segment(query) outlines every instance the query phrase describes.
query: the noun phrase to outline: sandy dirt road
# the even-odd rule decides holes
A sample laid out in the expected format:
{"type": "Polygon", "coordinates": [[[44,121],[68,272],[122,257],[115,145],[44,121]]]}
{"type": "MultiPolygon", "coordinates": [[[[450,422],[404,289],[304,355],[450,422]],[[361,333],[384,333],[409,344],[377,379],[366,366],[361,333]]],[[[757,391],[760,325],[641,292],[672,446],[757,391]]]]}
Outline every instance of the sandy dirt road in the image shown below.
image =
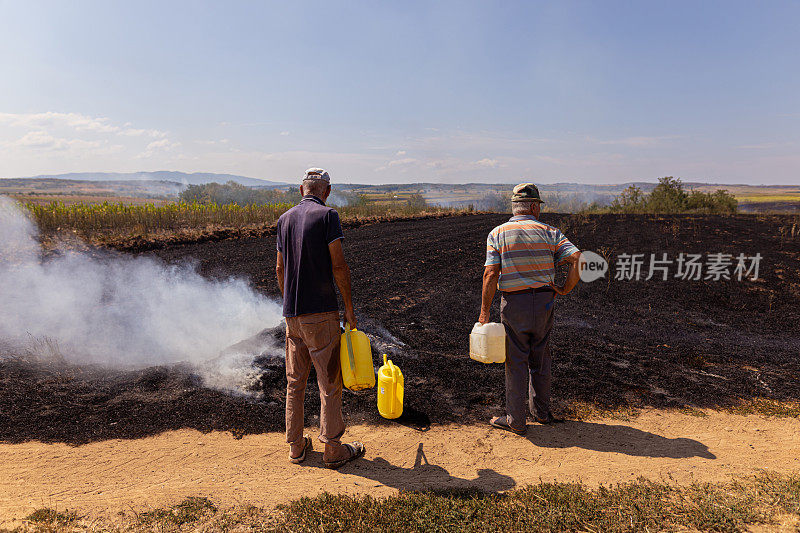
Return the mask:
{"type": "Polygon", "coordinates": [[[289,464],[282,434],[268,433],[237,439],[223,431],[205,434],[192,430],[177,430],[138,440],[108,440],[80,446],[40,443],[0,444],[0,525],[12,524],[36,508],[70,509],[101,517],[123,510],[138,510],[175,503],[187,496],[207,496],[219,505],[254,504],[265,508],[303,496],[325,492],[387,496],[400,490],[475,486],[488,491],[502,491],[543,480],[582,481],[590,485],[628,481],[639,476],[681,482],[726,480],[733,474],[748,474],[762,470],[800,473],[800,420],[734,415],[711,411],[703,418],[678,412],[650,410],[630,421],[610,420],[571,422],[548,427],[530,424],[527,437],[520,437],[483,426],[434,426],[424,434],[405,427],[354,426],[348,429],[347,438],[363,440],[368,450],[365,458],[336,472],[323,468],[321,454],[316,450],[302,466],[289,464]]]}

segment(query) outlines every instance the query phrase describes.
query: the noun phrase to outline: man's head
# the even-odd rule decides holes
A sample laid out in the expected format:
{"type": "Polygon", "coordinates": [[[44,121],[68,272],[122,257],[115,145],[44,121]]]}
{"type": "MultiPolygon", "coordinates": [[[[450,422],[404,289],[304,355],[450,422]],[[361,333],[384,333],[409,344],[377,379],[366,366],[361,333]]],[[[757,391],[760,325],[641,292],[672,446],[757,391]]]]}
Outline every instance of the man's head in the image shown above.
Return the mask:
{"type": "Polygon", "coordinates": [[[330,181],[330,176],[326,170],[319,168],[311,168],[306,170],[300,190],[302,196],[313,195],[325,201],[329,195],[331,190],[330,181]]]}
{"type": "Polygon", "coordinates": [[[512,202],[512,211],[513,215],[531,215],[538,217],[540,213],[541,204],[544,203],[540,197],[538,189],[533,183],[523,183],[514,187],[511,200],[512,202]]]}

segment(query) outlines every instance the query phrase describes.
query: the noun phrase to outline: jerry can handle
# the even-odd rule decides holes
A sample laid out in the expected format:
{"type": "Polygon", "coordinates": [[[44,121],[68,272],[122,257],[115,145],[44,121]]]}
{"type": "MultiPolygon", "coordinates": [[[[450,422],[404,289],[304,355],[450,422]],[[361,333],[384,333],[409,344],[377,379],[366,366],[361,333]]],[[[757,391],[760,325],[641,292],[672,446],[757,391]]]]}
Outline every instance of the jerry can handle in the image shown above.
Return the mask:
{"type": "Polygon", "coordinates": [[[355,377],[356,372],[355,367],[355,362],[352,344],[351,335],[351,331],[349,322],[345,322],[345,336],[347,347],[349,360],[352,371],[355,377]]]}
{"type": "Polygon", "coordinates": [[[392,372],[392,381],[390,401],[390,409],[393,413],[395,411],[396,397],[396,380],[394,376],[393,366],[390,360],[390,368],[392,372]]]}
{"type": "Polygon", "coordinates": [[[391,375],[393,384],[394,382],[395,384],[397,380],[396,378],[396,374],[395,370],[396,368],[392,361],[390,360],[387,361],[387,354],[384,354],[384,365],[388,366],[389,367],[389,371],[391,375]]]}
{"type": "Polygon", "coordinates": [[[391,360],[387,360],[387,356],[388,355],[384,354],[384,364],[388,366],[392,376],[392,387],[390,387],[391,392],[389,404],[389,409],[393,412],[395,408],[396,398],[396,381],[395,368],[391,360]]]}

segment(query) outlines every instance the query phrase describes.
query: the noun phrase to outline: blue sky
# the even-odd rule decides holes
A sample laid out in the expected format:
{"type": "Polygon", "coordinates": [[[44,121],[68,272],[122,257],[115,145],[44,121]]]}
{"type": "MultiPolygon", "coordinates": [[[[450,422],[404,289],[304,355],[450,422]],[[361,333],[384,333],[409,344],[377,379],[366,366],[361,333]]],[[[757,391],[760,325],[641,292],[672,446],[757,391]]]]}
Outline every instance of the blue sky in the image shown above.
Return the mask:
{"type": "Polygon", "coordinates": [[[308,166],[328,167],[334,180],[379,183],[425,181],[553,182],[616,183],[674,175],[689,181],[767,184],[800,182],[800,2],[645,2],[509,2],[224,2],[0,1],[0,177],[83,171],[179,170],[234,173],[267,179],[292,180],[308,166]]]}

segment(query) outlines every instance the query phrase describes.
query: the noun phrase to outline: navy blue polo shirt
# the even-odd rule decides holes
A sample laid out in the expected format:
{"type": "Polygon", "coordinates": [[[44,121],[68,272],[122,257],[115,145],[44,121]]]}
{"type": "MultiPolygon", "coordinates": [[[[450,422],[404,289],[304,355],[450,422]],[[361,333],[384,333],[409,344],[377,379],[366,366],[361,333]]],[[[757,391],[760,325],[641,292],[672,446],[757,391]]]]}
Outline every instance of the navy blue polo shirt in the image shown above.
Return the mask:
{"type": "Polygon", "coordinates": [[[277,250],[282,254],[284,262],[284,295],[283,316],[289,317],[322,312],[338,311],[338,303],[335,290],[331,259],[328,245],[343,236],[339,215],[336,210],[325,205],[323,201],[312,195],[306,195],[298,205],[285,212],[279,219],[277,225],[277,250]]]}

